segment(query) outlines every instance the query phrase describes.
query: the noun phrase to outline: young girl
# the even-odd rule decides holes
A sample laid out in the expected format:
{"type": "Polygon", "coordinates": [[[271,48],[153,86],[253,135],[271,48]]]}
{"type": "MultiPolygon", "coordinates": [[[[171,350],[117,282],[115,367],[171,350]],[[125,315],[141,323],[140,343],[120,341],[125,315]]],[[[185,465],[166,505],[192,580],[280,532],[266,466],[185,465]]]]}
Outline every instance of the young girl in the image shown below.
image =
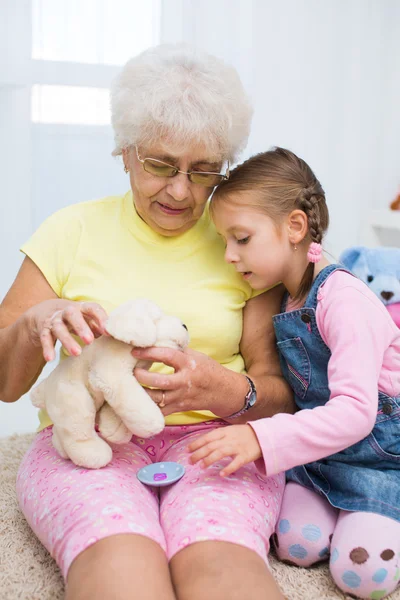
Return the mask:
{"type": "Polygon", "coordinates": [[[330,571],[337,585],[346,593],[358,598],[383,598],[395,588],[399,579],[400,525],[400,334],[384,306],[364,283],[337,264],[329,264],[322,254],[321,243],[329,218],[323,189],[308,165],[287,149],[277,148],[251,158],[232,172],[230,179],[219,186],[212,199],[212,213],[216,226],[226,243],[226,258],[256,291],[282,281],[287,291],[280,313],[273,318],[283,374],[293,388],[298,409],[296,415],[280,414],[253,422],[219,429],[203,436],[189,446],[192,461],[222,469],[221,476],[229,475],[250,461],[255,461],[260,471],[271,476],[286,469],[288,481],[275,537],[276,550],[281,559],[304,567],[330,557],[330,571]]]}

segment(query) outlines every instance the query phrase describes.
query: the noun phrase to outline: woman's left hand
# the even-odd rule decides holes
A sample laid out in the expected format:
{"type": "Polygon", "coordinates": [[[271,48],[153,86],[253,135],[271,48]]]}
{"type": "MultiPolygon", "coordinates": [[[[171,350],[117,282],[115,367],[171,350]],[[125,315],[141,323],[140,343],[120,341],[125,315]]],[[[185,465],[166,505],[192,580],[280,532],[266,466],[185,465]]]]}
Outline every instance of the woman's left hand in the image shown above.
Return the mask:
{"type": "Polygon", "coordinates": [[[194,441],[188,447],[189,452],[193,453],[189,459],[192,464],[202,461],[201,467],[205,468],[227,457],[232,457],[231,462],[219,472],[221,476],[225,477],[236,471],[243,466],[258,459],[263,455],[256,435],[250,425],[244,425],[232,425],[215,429],[194,441]]]}
{"type": "Polygon", "coordinates": [[[227,417],[241,408],[243,404],[242,400],[247,392],[248,386],[246,378],[242,375],[229,370],[204,354],[188,348],[184,351],[154,347],[144,349],[136,348],[132,350],[132,355],[137,359],[163,363],[173,368],[175,372],[171,374],[163,374],[151,372],[141,368],[135,368],[134,374],[139,383],[150,388],[157,388],[146,390],[157,404],[161,405],[162,411],[165,416],[177,412],[183,412],[199,410],[208,410],[220,417],[227,417]],[[238,399],[242,404],[238,407],[238,399]]]}

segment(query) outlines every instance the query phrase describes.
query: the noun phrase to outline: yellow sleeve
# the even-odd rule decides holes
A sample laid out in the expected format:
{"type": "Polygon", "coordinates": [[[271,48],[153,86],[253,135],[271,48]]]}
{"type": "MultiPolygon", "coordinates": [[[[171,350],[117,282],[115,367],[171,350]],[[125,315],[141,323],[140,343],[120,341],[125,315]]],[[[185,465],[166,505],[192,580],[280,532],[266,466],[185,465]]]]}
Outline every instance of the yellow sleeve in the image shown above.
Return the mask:
{"type": "Polygon", "coordinates": [[[280,285],[281,282],[279,282],[274,285],[261,290],[253,290],[249,299],[250,299],[254,298],[263,293],[270,290],[279,285],[280,285]]]}
{"type": "Polygon", "coordinates": [[[62,297],[63,288],[67,282],[71,272],[79,246],[82,232],[82,225],[78,205],[72,205],[53,214],[44,221],[25,244],[19,249],[32,260],[41,271],[52,288],[58,296],[62,297]]]}

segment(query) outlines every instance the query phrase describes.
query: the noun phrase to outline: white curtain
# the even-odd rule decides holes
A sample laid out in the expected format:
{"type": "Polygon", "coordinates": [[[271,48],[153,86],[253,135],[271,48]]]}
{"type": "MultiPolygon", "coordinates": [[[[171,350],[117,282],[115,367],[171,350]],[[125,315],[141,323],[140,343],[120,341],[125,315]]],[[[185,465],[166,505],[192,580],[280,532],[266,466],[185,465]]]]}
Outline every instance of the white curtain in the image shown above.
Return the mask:
{"type": "MultiPolygon", "coordinates": [[[[372,209],[386,208],[400,188],[400,2],[396,0],[185,0],[0,0],[0,298],[6,293],[21,261],[18,248],[45,217],[64,205],[124,191],[127,183],[119,161],[109,156],[114,144],[109,123],[108,88],[120,65],[131,56],[160,41],[186,41],[218,55],[236,66],[253,100],[255,111],[252,133],[244,157],[275,145],[287,146],[310,162],[326,191],[331,214],[331,229],[327,246],[336,257],[344,247],[363,241],[363,220],[372,209]]],[[[34,412],[26,399],[11,406],[0,403],[0,435],[35,428],[34,412]]],[[[399,230],[392,230],[384,240],[400,246],[399,230]]]]}
{"type": "MultiPolygon", "coordinates": [[[[109,84],[125,60],[160,41],[161,0],[0,0],[0,299],[4,295],[12,282],[23,258],[18,251],[19,247],[49,214],[68,204],[126,191],[127,181],[119,160],[112,158],[113,138],[110,124],[109,101],[109,84]]],[[[15,432],[33,431],[37,425],[37,413],[27,395],[11,406],[0,402],[0,437],[15,432]]],[[[54,363],[45,367],[42,376],[46,376],[53,367],[54,363]]]]}

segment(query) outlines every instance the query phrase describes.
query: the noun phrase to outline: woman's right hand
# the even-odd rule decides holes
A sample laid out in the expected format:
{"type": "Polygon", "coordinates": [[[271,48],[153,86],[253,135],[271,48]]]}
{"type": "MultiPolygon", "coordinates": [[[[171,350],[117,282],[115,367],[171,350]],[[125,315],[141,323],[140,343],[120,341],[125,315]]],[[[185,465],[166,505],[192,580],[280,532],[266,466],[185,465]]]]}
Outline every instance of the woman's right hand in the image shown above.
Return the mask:
{"type": "Polygon", "coordinates": [[[41,346],[46,363],[55,359],[55,344],[58,339],[69,354],[77,356],[82,352],[81,347],[71,334],[73,334],[82,340],[84,344],[90,344],[97,337],[105,333],[104,328],[108,313],[98,304],[93,302],[75,302],[66,300],[54,299],[44,301],[28,309],[25,316],[28,320],[29,333],[35,346],[41,346]]]}

